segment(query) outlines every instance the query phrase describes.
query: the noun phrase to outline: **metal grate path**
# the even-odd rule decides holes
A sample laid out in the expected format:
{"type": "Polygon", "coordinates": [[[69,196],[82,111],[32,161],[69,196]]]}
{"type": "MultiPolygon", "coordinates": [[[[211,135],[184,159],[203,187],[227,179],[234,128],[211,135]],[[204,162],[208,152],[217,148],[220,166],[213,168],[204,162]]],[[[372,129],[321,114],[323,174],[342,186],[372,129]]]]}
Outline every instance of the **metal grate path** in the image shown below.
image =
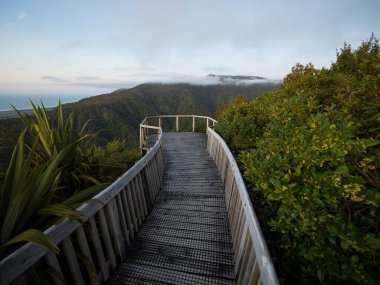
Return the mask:
{"type": "Polygon", "coordinates": [[[163,188],[155,203],[152,211],[145,221],[142,228],[131,245],[128,249],[126,261],[117,268],[108,284],[234,284],[233,265],[233,255],[227,220],[227,212],[220,177],[212,159],[206,149],[206,135],[197,133],[164,133],[165,173],[163,188]]]}

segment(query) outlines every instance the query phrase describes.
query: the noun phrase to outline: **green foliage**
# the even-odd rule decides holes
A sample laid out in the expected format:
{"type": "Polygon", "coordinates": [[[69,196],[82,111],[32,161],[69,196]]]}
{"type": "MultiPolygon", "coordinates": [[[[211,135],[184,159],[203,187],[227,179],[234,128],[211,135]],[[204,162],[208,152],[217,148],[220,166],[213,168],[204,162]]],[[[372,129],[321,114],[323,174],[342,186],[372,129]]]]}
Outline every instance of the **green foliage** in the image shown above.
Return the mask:
{"type": "Polygon", "coordinates": [[[100,162],[100,169],[99,173],[101,177],[105,180],[113,181],[114,180],[121,175],[135,163],[140,157],[140,149],[128,149],[127,144],[125,140],[113,140],[104,147],[95,147],[94,155],[96,159],[100,162]]]}
{"type": "Polygon", "coordinates": [[[25,136],[26,130],[22,132],[16,145],[5,177],[3,188],[0,192],[0,227],[1,231],[0,240],[1,249],[0,254],[4,254],[9,246],[22,241],[28,241],[33,242],[55,251],[59,250],[50,239],[40,231],[53,223],[67,217],[81,219],[80,213],[75,210],[81,203],[91,198],[105,187],[108,183],[101,183],[90,174],[96,174],[97,167],[93,164],[94,159],[89,155],[90,151],[85,147],[85,141],[89,136],[74,130],[71,117],[64,125],[61,105],[57,107],[58,117],[58,128],[53,128],[44,108],[37,107],[32,104],[35,114],[35,118],[25,114],[20,114],[32,138],[32,146],[25,142],[25,136]]]}
{"type": "Polygon", "coordinates": [[[286,283],[314,283],[318,282],[340,284],[347,283],[374,284],[379,280],[380,234],[380,77],[380,48],[377,40],[373,37],[356,49],[346,44],[337,55],[337,60],[330,69],[316,69],[310,64],[306,66],[296,65],[279,89],[250,102],[231,106],[221,115],[217,130],[239,154],[239,158],[246,178],[250,186],[253,202],[260,218],[279,273],[286,283]]]}

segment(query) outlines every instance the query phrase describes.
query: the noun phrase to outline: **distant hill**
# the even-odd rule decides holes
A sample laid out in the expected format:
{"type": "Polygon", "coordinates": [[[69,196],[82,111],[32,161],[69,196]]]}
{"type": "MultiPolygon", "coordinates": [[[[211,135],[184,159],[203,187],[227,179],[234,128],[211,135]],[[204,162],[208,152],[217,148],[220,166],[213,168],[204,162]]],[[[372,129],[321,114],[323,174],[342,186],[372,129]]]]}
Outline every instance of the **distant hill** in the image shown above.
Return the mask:
{"type": "Polygon", "coordinates": [[[194,114],[214,116],[219,105],[230,102],[239,94],[251,99],[261,94],[266,91],[276,88],[279,84],[266,82],[249,85],[201,85],[179,84],[143,84],[130,89],[121,89],[111,93],[87,98],[75,103],[64,105],[65,113],[74,112],[78,124],[82,125],[90,118],[92,122],[89,125],[90,130],[95,132],[101,129],[107,130],[101,134],[100,139],[101,144],[113,138],[125,138],[131,143],[136,145],[138,141],[138,126],[145,116],[149,116],[163,114],[194,114]]]}
{"type": "MultiPolygon", "coordinates": [[[[71,103],[63,105],[64,113],[67,117],[73,111],[75,115],[75,123],[78,127],[83,126],[89,119],[88,130],[94,133],[103,130],[97,137],[98,144],[104,144],[115,138],[127,139],[128,145],[135,148],[138,144],[138,132],[140,122],[147,116],[163,114],[191,114],[206,115],[214,117],[216,111],[221,104],[231,102],[239,94],[251,99],[267,91],[272,90],[279,86],[279,83],[264,82],[248,85],[231,85],[225,84],[203,85],[177,84],[143,84],[130,89],[120,89],[108,94],[99,95],[83,99],[75,103],[71,103]]],[[[5,119],[0,121],[0,171],[6,165],[19,134],[23,127],[23,123],[18,119],[5,119]]],[[[51,117],[55,116],[53,108],[51,117]]]]}

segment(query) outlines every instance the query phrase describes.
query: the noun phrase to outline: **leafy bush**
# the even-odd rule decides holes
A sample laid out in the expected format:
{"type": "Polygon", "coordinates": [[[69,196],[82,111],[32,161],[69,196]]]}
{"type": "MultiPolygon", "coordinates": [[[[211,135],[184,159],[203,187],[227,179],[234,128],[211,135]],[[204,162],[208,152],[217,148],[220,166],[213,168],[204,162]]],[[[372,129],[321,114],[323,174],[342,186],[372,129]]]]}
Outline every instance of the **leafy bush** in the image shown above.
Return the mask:
{"type": "Polygon", "coordinates": [[[94,152],[94,157],[98,160],[100,164],[99,175],[105,180],[112,181],[121,175],[135,163],[140,157],[140,149],[128,149],[126,140],[113,140],[104,147],[95,147],[94,152]]]}
{"type": "Polygon", "coordinates": [[[65,123],[60,103],[57,109],[57,128],[54,127],[44,107],[37,107],[32,103],[34,117],[24,114],[18,113],[27,127],[21,134],[13,152],[0,194],[0,256],[6,254],[13,249],[12,245],[24,241],[30,241],[57,252],[58,248],[42,231],[52,224],[57,222],[66,217],[81,219],[80,213],[75,210],[80,204],[87,201],[108,185],[107,181],[112,181],[128,169],[138,157],[135,150],[131,151],[126,150],[126,143],[117,141],[109,143],[106,148],[96,147],[89,144],[94,135],[85,134],[85,125],[80,132],[74,128],[72,115],[65,123]],[[28,140],[25,134],[29,135],[28,140]]]}
{"type": "Polygon", "coordinates": [[[278,90],[266,94],[248,103],[230,106],[222,115],[216,129],[230,144],[232,148],[239,151],[239,159],[252,193],[253,202],[263,226],[278,271],[285,283],[345,283],[375,284],[380,278],[379,268],[380,246],[380,153],[380,47],[377,40],[373,37],[356,49],[346,44],[337,55],[337,61],[328,69],[317,70],[311,65],[296,65],[278,90]]]}

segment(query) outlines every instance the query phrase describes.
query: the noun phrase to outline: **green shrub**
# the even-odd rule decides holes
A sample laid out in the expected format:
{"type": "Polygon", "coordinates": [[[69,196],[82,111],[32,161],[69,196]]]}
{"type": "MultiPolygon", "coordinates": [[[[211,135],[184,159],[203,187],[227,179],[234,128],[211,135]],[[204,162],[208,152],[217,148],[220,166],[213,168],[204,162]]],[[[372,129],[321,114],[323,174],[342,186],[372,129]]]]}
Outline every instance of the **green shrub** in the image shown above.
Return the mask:
{"type": "Polygon", "coordinates": [[[100,177],[104,180],[113,181],[121,175],[135,163],[140,157],[140,149],[128,149],[126,140],[113,140],[104,147],[95,147],[94,152],[94,157],[98,160],[100,164],[99,173],[100,177]]]}
{"type": "Polygon", "coordinates": [[[339,284],[347,283],[374,284],[380,279],[379,267],[380,249],[380,127],[380,48],[377,40],[373,37],[355,50],[347,44],[337,55],[337,61],[328,69],[317,70],[310,64],[306,66],[296,65],[278,90],[266,94],[244,105],[232,105],[221,115],[217,130],[239,154],[239,159],[261,222],[280,277],[288,284],[321,282],[339,284]]]}
{"type": "Polygon", "coordinates": [[[125,141],[112,141],[104,148],[91,145],[92,135],[85,133],[85,125],[80,132],[74,128],[72,115],[65,123],[60,103],[57,109],[57,127],[52,123],[44,107],[37,107],[32,103],[34,116],[19,113],[27,128],[22,132],[16,145],[0,192],[0,257],[4,256],[15,248],[14,244],[27,241],[33,242],[56,252],[59,248],[41,232],[51,225],[67,217],[81,219],[81,214],[75,210],[81,204],[88,201],[129,168],[139,157],[137,150],[128,150],[125,141]]]}

